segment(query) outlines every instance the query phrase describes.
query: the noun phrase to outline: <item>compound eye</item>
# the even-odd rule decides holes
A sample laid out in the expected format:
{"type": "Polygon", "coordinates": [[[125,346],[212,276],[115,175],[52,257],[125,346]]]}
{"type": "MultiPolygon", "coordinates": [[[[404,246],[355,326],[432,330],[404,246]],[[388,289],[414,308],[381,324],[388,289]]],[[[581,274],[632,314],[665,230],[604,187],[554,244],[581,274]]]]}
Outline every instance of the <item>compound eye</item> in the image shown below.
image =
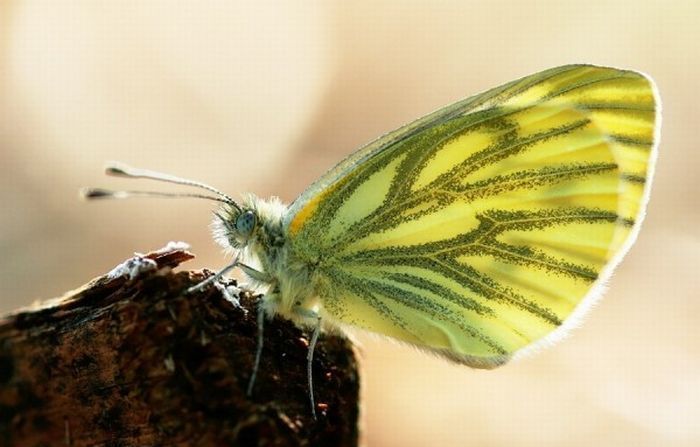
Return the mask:
{"type": "Polygon", "coordinates": [[[255,214],[251,211],[246,211],[239,215],[235,222],[236,229],[242,236],[247,237],[251,235],[256,225],[256,218],[255,214]]]}

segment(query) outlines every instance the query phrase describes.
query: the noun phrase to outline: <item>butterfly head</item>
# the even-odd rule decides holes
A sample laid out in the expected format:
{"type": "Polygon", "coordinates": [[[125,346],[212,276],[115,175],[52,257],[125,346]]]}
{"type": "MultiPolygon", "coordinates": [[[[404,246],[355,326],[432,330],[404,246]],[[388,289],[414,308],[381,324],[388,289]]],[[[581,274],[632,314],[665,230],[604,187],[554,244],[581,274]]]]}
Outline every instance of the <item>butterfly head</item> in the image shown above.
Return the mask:
{"type": "Polygon", "coordinates": [[[237,249],[241,249],[247,247],[251,241],[255,240],[259,229],[259,216],[253,208],[224,205],[219,211],[215,213],[215,219],[213,225],[216,238],[222,245],[237,249]]]}
{"type": "Polygon", "coordinates": [[[252,194],[246,194],[240,204],[225,204],[216,212],[212,227],[215,238],[223,247],[238,250],[247,249],[258,255],[262,255],[281,243],[285,240],[282,221],[287,208],[276,198],[262,199],[252,194]]]}

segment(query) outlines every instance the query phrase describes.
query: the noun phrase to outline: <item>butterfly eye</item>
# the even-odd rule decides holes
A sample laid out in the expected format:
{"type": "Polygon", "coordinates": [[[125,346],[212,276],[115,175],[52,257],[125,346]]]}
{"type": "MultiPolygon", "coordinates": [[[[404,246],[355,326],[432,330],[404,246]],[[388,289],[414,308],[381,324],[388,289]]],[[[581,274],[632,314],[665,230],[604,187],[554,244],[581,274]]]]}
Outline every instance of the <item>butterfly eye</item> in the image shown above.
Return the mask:
{"type": "Polygon", "coordinates": [[[251,211],[246,211],[241,214],[237,217],[235,225],[236,229],[242,236],[247,237],[252,233],[256,225],[256,218],[255,214],[251,211]]]}

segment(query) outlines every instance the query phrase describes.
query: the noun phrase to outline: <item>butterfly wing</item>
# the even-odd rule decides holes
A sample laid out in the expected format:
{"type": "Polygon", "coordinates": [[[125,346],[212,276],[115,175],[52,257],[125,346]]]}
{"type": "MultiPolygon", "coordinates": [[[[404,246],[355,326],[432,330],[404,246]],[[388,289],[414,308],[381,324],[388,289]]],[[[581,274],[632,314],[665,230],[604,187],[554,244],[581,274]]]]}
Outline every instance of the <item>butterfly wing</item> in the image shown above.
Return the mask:
{"type": "Polygon", "coordinates": [[[350,156],[308,189],[292,205],[285,223],[294,255],[316,266],[316,284],[325,316],[431,350],[473,367],[495,367],[525,348],[556,340],[600,293],[600,287],[632,243],[642,219],[650,185],[658,135],[658,100],[652,80],[636,72],[593,66],[576,65],[555,68],[529,76],[448,106],[382,137],[350,156]]]}

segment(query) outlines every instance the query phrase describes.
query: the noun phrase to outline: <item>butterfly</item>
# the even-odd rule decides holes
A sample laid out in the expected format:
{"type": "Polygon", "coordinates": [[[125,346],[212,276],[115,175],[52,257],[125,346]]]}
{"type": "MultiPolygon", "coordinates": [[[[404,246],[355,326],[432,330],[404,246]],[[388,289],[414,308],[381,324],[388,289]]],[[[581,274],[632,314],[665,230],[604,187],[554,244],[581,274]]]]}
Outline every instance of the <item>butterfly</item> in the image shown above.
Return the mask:
{"type": "MultiPolygon", "coordinates": [[[[145,170],[116,165],[107,169],[109,174],[189,185],[215,194],[184,194],[222,202],[214,218],[214,234],[219,243],[234,252],[235,261],[195,289],[205,286],[236,266],[263,289],[258,312],[259,340],[255,366],[249,386],[251,392],[263,346],[262,329],[266,317],[280,315],[313,330],[308,359],[311,406],[315,416],[311,370],[313,351],[321,328],[354,327],[381,334],[474,368],[493,368],[560,339],[590,307],[638,234],[649,194],[660,129],[660,102],[653,80],[638,72],[588,65],[569,65],[549,69],[508,83],[443,108],[383,136],[358,150],[326,173],[287,207],[275,198],[267,200],[248,194],[240,202],[206,184],[145,170]]],[[[86,197],[126,197],[134,195],[172,195],[163,193],[113,191],[88,189],[86,197]]]]}

